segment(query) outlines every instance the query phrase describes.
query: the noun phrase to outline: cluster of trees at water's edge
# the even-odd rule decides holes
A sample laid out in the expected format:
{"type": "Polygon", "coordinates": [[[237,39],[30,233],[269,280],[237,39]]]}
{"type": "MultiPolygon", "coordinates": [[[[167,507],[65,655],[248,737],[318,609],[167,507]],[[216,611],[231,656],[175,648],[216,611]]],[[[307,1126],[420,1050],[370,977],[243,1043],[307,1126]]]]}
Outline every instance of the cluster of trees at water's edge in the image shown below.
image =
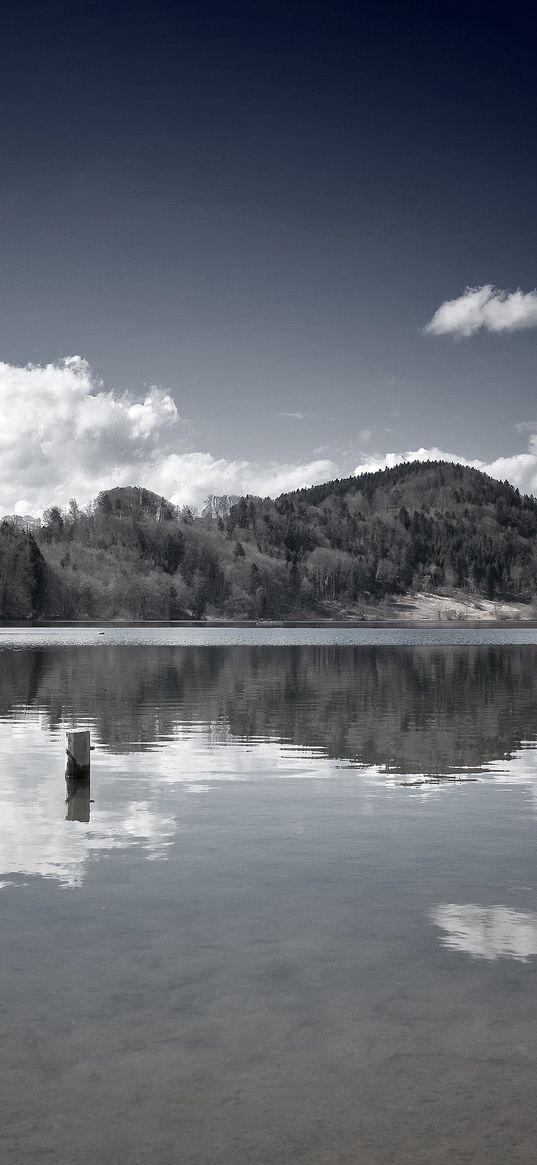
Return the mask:
{"type": "Polygon", "coordinates": [[[266,619],[340,614],[362,602],[371,607],[385,596],[425,590],[461,590],[478,596],[530,600],[537,591],[537,500],[522,495],[508,483],[495,481],[475,469],[439,462],[410,464],[288,493],[277,499],[209,497],[200,514],[187,507],[180,509],[150,491],[133,486],[103,491],[91,505],[81,509],[74,499],[66,511],[51,506],[40,523],[19,518],[5,518],[0,525],[0,615],[5,618],[46,617],[64,619],[171,619],[215,617],[266,619]]]}

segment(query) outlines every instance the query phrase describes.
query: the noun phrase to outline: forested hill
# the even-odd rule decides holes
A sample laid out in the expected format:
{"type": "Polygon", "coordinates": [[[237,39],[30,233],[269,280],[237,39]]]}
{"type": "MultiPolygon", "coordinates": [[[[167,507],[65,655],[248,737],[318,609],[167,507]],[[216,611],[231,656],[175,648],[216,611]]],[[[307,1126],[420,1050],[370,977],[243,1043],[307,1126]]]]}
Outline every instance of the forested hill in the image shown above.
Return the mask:
{"type": "Polygon", "coordinates": [[[385,471],[334,481],[273,499],[209,497],[201,513],[175,506],[150,491],[133,487],[103,491],[92,505],[81,510],[74,499],[65,513],[54,507],[46,511],[41,524],[22,519],[6,518],[0,526],[0,614],[4,617],[170,619],[211,617],[262,618],[329,616],[360,611],[375,615],[375,605],[386,596],[426,590],[461,590],[475,595],[530,600],[537,592],[537,501],[473,469],[441,462],[404,464],[385,471]]]}

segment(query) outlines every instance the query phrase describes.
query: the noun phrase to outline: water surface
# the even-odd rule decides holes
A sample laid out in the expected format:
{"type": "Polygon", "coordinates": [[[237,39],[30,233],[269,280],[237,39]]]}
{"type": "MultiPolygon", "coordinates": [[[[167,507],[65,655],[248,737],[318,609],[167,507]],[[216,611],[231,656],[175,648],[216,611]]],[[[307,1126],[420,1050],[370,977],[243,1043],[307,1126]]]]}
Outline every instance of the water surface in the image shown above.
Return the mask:
{"type": "Polygon", "coordinates": [[[0,907],[2,922],[1,1092],[3,1100],[0,1159],[8,1165],[171,1162],[192,1165],[379,1162],[531,1162],[535,1155],[537,908],[537,638],[529,628],[491,635],[491,629],[414,632],[315,631],[297,642],[295,629],[191,629],[85,629],[23,629],[0,633],[0,907]],[[91,783],[64,784],[64,728],[89,726],[94,744],[91,783]]]}

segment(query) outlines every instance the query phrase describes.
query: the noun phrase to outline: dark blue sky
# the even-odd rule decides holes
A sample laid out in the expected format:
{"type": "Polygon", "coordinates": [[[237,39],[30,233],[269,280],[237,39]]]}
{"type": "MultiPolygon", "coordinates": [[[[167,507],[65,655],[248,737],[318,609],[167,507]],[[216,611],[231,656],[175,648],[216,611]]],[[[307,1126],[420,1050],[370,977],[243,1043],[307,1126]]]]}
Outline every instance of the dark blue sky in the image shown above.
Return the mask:
{"type": "Polygon", "coordinates": [[[534,420],[535,329],[500,335],[481,333],[466,339],[424,336],[422,329],[442,302],[461,295],[469,284],[531,291],[537,281],[537,192],[535,32],[529,5],[345,3],[162,4],[99,2],[22,3],[2,18],[3,60],[0,81],[1,360],[16,365],[54,361],[76,352],[87,359],[108,390],[140,393],[148,383],[169,389],[188,423],[181,437],[215,457],[308,462],[320,448],[345,473],[366,453],[433,447],[487,460],[528,446],[512,424],[534,420]]]}

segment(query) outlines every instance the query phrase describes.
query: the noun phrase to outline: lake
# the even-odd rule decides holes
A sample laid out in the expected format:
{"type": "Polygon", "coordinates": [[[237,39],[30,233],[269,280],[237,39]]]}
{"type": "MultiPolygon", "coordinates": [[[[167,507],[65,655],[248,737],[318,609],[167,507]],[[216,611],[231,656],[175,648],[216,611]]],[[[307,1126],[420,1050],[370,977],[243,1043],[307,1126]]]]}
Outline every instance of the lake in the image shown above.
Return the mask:
{"type": "Polygon", "coordinates": [[[3,1165],[283,1165],[372,1165],[534,1162],[537,1131],[534,1090],[537,1055],[537,629],[456,627],[411,629],[84,627],[0,628],[0,903],[2,934],[0,1159],[3,1165]],[[93,744],[91,782],[65,782],[65,728],[90,727],[93,744]]]}

